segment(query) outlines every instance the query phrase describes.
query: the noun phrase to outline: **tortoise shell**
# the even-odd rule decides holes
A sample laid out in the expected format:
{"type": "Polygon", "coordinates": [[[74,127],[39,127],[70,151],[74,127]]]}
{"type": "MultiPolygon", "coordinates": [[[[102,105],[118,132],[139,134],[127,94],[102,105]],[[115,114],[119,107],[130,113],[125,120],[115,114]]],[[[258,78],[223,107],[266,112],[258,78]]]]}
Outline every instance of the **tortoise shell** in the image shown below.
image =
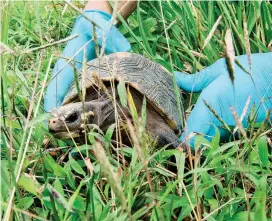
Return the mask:
{"type": "MultiPolygon", "coordinates": [[[[137,54],[125,52],[116,53],[92,60],[88,64],[84,84],[87,89],[97,85],[97,78],[103,82],[112,80],[119,81],[121,77],[127,86],[128,85],[133,87],[141,93],[146,96],[147,100],[165,119],[171,128],[176,132],[178,132],[182,122],[179,112],[178,107],[177,97],[174,91],[174,85],[172,75],[169,71],[159,64],[149,60],[143,56],[137,54]]],[[[65,97],[62,105],[70,103],[78,97],[78,91],[75,80],[71,85],[70,89],[65,97]]],[[[78,79],[80,90],[82,86],[82,71],[78,75],[78,79]]],[[[180,103],[182,108],[182,97],[180,93],[180,103]]]]}

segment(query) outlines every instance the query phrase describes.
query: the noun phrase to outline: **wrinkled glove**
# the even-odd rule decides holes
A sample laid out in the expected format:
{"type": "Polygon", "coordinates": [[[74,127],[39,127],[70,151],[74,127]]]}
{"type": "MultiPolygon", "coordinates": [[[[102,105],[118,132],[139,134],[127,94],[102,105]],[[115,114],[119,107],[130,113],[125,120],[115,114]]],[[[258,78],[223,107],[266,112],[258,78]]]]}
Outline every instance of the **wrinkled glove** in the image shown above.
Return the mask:
{"type": "MultiPolygon", "coordinates": [[[[82,13],[86,16],[97,25],[96,28],[97,42],[100,47],[105,43],[105,49],[106,53],[110,53],[122,51],[129,51],[131,47],[129,43],[124,36],[120,33],[116,27],[111,25],[111,15],[99,10],[89,10],[82,13]]],[[[44,108],[47,112],[54,108],[60,106],[65,96],[68,91],[70,86],[74,79],[74,67],[69,64],[67,64],[67,60],[60,58],[55,65],[53,71],[53,75],[51,80],[48,86],[44,99],[44,108]]],[[[93,38],[93,24],[83,16],[79,16],[76,20],[71,35],[79,34],[79,36],[69,41],[66,46],[62,54],[62,57],[72,58],[76,52],[80,49],[89,41],[93,38]]],[[[90,41],[86,46],[86,55],[87,61],[96,58],[96,55],[94,41],[90,41]]],[[[77,68],[81,68],[82,64],[84,51],[82,50],[75,56],[74,60],[79,62],[73,62],[77,68]]]]}
{"type": "MultiPolygon", "coordinates": [[[[229,106],[232,106],[239,117],[239,119],[250,95],[251,97],[251,101],[248,107],[247,115],[243,119],[242,123],[243,127],[248,127],[248,116],[251,112],[253,104],[255,104],[257,115],[256,122],[261,122],[265,119],[267,111],[272,108],[272,53],[271,53],[257,54],[252,54],[252,77],[236,64],[235,62],[234,87],[230,79],[226,64],[225,58],[220,59],[210,66],[200,72],[190,75],[179,72],[174,72],[179,86],[184,90],[188,92],[201,92],[201,93],[187,121],[187,125],[180,139],[182,142],[191,132],[202,133],[209,141],[216,134],[215,126],[219,127],[221,139],[226,139],[229,134],[226,130],[222,129],[223,126],[220,122],[205,104],[203,100],[204,100],[214,109],[227,125],[236,126],[236,123],[229,106]]],[[[243,67],[248,71],[250,70],[246,54],[242,56],[235,57],[243,67]]],[[[194,147],[195,136],[190,141],[190,146],[194,147]]]]}

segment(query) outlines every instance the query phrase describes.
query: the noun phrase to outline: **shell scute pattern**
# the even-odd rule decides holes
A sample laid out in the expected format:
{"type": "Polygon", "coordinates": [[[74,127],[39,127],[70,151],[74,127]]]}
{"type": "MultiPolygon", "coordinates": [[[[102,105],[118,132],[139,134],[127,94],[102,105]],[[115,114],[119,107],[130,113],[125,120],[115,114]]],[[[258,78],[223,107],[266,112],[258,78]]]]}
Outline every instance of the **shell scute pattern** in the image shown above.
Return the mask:
{"type": "MultiPolygon", "coordinates": [[[[181,124],[176,98],[172,77],[170,73],[165,68],[158,64],[147,59],[141,55],[124,52],[121,52],[113,54],[101,58],[93,60],[88,63],[89,67],[86,76],[86,88],[90,87],[95,84],[95,79],[93,77],[93,72],[103,81],[114,78],[118,80],[118,77],[122,77],[125,82],[133,86],[148,98],[152,102],[153,102],[158,109],[171,120],[174,121],[177,126],[181,124]]],[[[77,90],[74,82],[73,82],[69,91],[64,100],[63,104],[69,103],[77,94],[77,90]]],[[[80,84],[82,77],[81,72],[78,76],[78,80],[80,84]]]]}

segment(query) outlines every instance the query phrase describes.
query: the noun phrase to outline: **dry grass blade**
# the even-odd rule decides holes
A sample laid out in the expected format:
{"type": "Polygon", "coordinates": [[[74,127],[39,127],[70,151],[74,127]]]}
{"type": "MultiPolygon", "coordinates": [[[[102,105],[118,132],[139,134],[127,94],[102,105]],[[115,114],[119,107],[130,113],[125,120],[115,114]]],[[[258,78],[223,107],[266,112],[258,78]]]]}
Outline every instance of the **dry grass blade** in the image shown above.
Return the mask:
{"type": "Polygon", "coordinates": [[[187,129],[185,126],[185,130],[184,132],[186,135],[186,136],[179,146],[180,147],[177,147],[182,149],[180,150],[187,149],[190,151],[190,146],[189,148],[187,144],[186,144],[188,140],[189,142],[191,138],[192,139],[197,133],[192,132],[188,134],[187,134],[188,132],[186,131],[187,129]]]}
{"type": "Polygon", "coordinates": [[[123,189],[121,185],[120,179],[117,174],[114,170],[107,157],[103,147],[100,142],[96,142],[93,148],[93,149],[95,156],[101,167],[101,170],[106,178],[107,178],[107,181],[110,185],[113,191],[117,197],[120,201],[121,204],[124,211],[128,212],[129,215],[130,213],[130,211],[129,210],[126,202],[127,202],[126,198],[125,198],[123,189]]]}
{"type": "Polygon", "coordinates": [[[83,56],[82,73],[82,83],[81,81],[82,88],[81,86],[82,94],[82,99],[83,115],[83,123],[85,138],[85,140],[86,146],[88,141],[87,136],[87,120],[85,108],[86,89],[86,85],[87,65],[86,48],[87,47],[84,47],[83,52],[83,56]]]}
{"type": "Polygon", "coordinates": [[[94,172],[94,168],[91,162],[89,157],[87,157],[87,159],[86,157],[84,161],[86,166],[90,173],[91,178],[92,177],[94,172]]]}
{"type": "MultiPolygon", "coordinates": [[[[249,96],[247,100],[242,113],[240,118],[240,122],[242,122],[248,110],[250,102],[251,102],[251,96],[249,96]]],[[[236,132],[238,128],[238,126],[235,127],[233,132],[236,133],[236,132]]]]}
{"type": "Polygon", "coordinates": [[[190,195],[189,195],[185,185],[183,181],[181,179],[181,183],[187,198],[192,209],[193,213],[195,217],[194,218],[198,221],[199,221],[199,219],[195,210],[195,208],[190,197],[190,195]]]}
{"type": "Polygon", "coordinates": [[[244,129],[240,120],[237,114],[232,106],[230,106],[230,111],[231,109],[232,115],[233,115],[237,126],[240,131],[245,138],[247,139],[247,135],[245,130],[244,129]]]}
{"type": "Polygon", "coordinates": [[[248,61],[250,69],[250,74],[252,74],[252,60],[251,51],[249,39],[248,30],[247,24],[245,10],[243,13],[243,25],[244,35],[246,48],[246,52],[248,59],[248,61]]]}
{"type": "MultiPolygon", "coordinates": [[[[196,202],[196,207],[197,211],[196,211],[199,219],[200,221],[202,217],[201,214],[202,214],[201,203],[198,201],[200,201],[197,194],[197,179],[198,175],[199,174],[195,173],[193,175],[193,181],[194,191],[196,202]]],[[[195,151],[194,168],[195,169],[199,168],[198,167],[198,165],[200,161],[201,153],[201,149],[199,148],[195,151]]]]}
{"type": "Polygon", "coordinates": [[[146,177],[151,191],[153,192],[154,190],[151,179],[150,174],[148,171],[148,162],[145,156],[139,141],[140,140],[136,133],[136,132],[131,122],[127,119],[127,125],[129,132],[130,135],[132,139],[134,146],[135,147],[138,154],[138,156],[144,167],[147,173],[146,177]]]}
{"type": "Polygon", "coordinates": [[[156,168],[158,168],[163,171],[167,173],[169,177],[173,178],[177,177],[177,174],[163,167],[162,165],[158,164],[157,163],[156,168]]]}
{"type": "Polygon", "coordinates": [[[224,204],[219,207],[213,211],[205,217],[201,220],[204,221],[206,220],[215,213],[227,205],[235,199],[236,198],[233,198],[231,199],[224,204]]]}
{"type": "Polygon", "coordinates": [[[82,98],[83,106],[85,101],[86,95],[86,81],[87,77],[86,79],[87,71],[87,64],[86,51],[86,47],[84,47],[83,54],[83,60],[82,71],[81,86],[82,94],[82,98]]]}
{"type": "Polygon", "coordinates": [[[203,47],[202,48],[201,42],[202,44],[201,30],[202,28],[201,23],[201,19],[199,13],[199,12],[198,10],[196,15],[198,16],[196,16],[197,26],[198,45],[201,51],[203,47]]]}
{"type": "Polygon", "coordinates": [[[35,51],[47,48],[53,46],[63,43],[64,43],[73,39],[79,36],[77,35],[79,34],[76,34],[68,37],[55,42],[44,45],[37,47],[26,50],[20,53],[21,54],[26,54],[31,53],[35,51]]]}
{"type": "Polygon", "coordinates": [[[234,83],[234,64],[235,54],[234,45],[233,45],[231,29],[227,29],[225,37],[225,51],[227,67],[229,74],[230,80],[231,78],[232,83],[234,83]]]}
{"type": "Polygon", "coordinates": [[[271,52],[272,50],[272,40],[271,40],[268,45],[268,48],[271,52]]]}
{"type": "Polygon", "coordinates": [[[239,61],[239,60],[235,58],[235,63],[246,73],[250,75],[250,72],[247,70],[246,69],[239,61]]]}
{"type": "Polygon", "coordinates": [[[135,147],[139,157],[140,161],[142,161],[142,163],[146,164],[146,160],[144,154],[140,145],[139,140],[136,134],[136,131],[135,131],[133,126],[131,122],[127,118],[127,124],[130,136],[131,136],[134,146],[135,147]]]}
{"type": "Polygon", "coordinates": [[[207,102],[207,101],[203,99],[204,104],[208,107],[208,108],[215,116],[225,128],[226,129],[230,132],[231,132],[230,128],[229,127],[224,121],[217,113],[207,102]]]}
{"type": "Polygon", "coordinates": [[[15,54],[15,51],[10,48],[6,45],[4,43],[0,42],[0,55],[5,54],[15,54]]]}
{"type": "Polygon", "coordinates": [[[99,50],[98,39],[96,31],[96,28],[94,24],[92,27],[94,43],[95,48],[96,56],[99,57],[99,50]]]}
{"type": "Polygon", "coordinates": [[[268,110],[266,114],[266,116],[264,120],[259,128],[252,139],[253,140],[257,139],[257,136],[258,138],[263,131],[264,131],[265,127],[266,124],[270,124],[270,128],[272,125],[271,126],[271,121],[270,119],[272,110],[268,110]]]}
{"type": "Polygon", "coordinates": [[[222,18],[222,15],[220,15],[214,24],[212,28],[204,42],[203,48],[201,49],[203,49],[207,46],[211,39],[213,37],[216,30],[218,26],[219,25],[222,18]]]}
{"type": "Polygon", "coordinates": [[[193,56],[198,57],[203,59],[208,60],[207,56],[206,56],[203,54],[193,50],[190,50],[190,52],[191,52],[193,56]]]}
{"type": "MultiPolygon", "coordinates": [[[[29,212],[22,209],[20,209],[14,206],[12,206],[12,210],[16,212],[21,213],[25,215],[31,219],[32,220],[38,220],[45,221],[49,221],[49,220],[42,217],[41,217],[29,212]]],[[[7,205],[6,203],[2,202],[1,203],[1,207],[4,209],[7,205]]]]}

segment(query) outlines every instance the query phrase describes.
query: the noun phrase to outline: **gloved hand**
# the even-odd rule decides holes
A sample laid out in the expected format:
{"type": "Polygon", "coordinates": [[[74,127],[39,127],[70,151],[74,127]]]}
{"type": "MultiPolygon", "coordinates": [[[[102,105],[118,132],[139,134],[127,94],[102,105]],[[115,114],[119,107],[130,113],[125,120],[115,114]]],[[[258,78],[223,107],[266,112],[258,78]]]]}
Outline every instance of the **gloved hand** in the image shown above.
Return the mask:
{"type": "MultiPolygon", "coordinates": [[[[252,78],[235,63],[234,87],[229,77],[229,73],[227,69],[225,58],[220,59],[210,66],[200,72],[190,75],[179,72],[174,72],[179,86],[186,91],[191,92],[201,92],[201,93],[187,121],[187,125],[180,139],[182,141],[192,132],[203,133],[209,141],[215,134],[215,129],[213,125],[218,126],[223,126],[217,118],[213,114],[204,103],[203,99],[213,108],[226,123],[227,125],[236,126],[236,123],[230,109],[232,105],[239,118],[240,118],[248,97],[251,96],[251,101],[246,115],[250,114],[253,105],[255,102],[257,114],[256,122],[262,122],[265,118],[267,111],[272,108],[272,53],[256,54],[252,54],[252,78]]],[[[249,71],[249,67],[247,55],[237,56],[236,58],[245,69],[249,71]]],[[[219,128],[220,134],[223,139],[229,134],[226,130],[219,128]]],[[[247,120],[248,116],[245,116],[242,122],[243,126],[247,127],[248,124],[247,120]]],[[[194,148],[194,137],[190,141],[190,146],[194,148]]]]}
{"type": "MultiPolygon", "coordinates": [[[[118,30],[115,26],[111,26],[111,15],[99,10],[89,10],[82,13],[86,16],[96,24],[96,33],[98,40],[98,44],[101,48],[103,43],[105,43],[105,49],[106,53],[110,53],[122,51],[129,51],[131,47],[129,43],[126,39],[118,30]]],[[[51,80],[48,86],[44,99],[44,108],[47,112],[56,107],[60,106],[74,78],[74,69],[72,65],[66,64],[68,60],[60,58],[55,65],[53,71],[53,75],[51,80]],[[64,67],[63,71],[61,69],[64,67]]],[[[75,53],[80,49],[89,41],[93,38],[93,27],[92,23],[83,16],[79,16],[76,20],[71,35],[79,34],[79,36],[69,41],[66,46],[62,54],[62,57],[72,58],[75,53]]],[[[94,41],[92,41],[86,45],[86,53],[87,61],[95,58],[96,56],[94,41]]],[[[75,56],[73,60],[81,62],[83,61],[83,56],[84,52],[83,49],[75,56]]],[[[77,62],[74,62],[77,68],[81,68],[82,64],[77,62]]]]}

